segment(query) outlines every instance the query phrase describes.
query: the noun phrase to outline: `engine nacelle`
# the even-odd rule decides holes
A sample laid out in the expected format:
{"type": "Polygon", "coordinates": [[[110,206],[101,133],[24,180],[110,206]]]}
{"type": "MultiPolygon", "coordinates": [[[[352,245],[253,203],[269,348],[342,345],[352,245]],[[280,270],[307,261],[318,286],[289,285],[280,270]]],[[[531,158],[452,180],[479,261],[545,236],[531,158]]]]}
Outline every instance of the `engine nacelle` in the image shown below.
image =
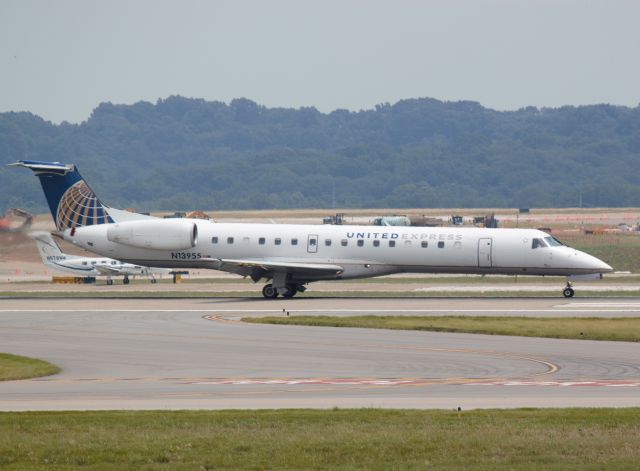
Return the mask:
{"type": "Polygon", "coordinates": [[[110,226],[107,231],[107,239],[112,242],[139,248],[163,250],[181,250],[193,248],[196,244],[198,235],[197,226],[194,221],[158,219],[159,220],[145,220],[116,223],[110,226]]]}

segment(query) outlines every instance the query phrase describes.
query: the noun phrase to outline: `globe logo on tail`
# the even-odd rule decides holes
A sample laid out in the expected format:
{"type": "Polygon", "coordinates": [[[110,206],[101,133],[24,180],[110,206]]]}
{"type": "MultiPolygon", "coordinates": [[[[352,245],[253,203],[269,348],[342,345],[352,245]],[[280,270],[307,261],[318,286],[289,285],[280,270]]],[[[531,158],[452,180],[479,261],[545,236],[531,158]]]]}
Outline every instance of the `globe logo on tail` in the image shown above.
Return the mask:
{"type": "Polygon", "coordinates": [[[82,179],[67,189],[60,200],[58,204],[56,215],[56,226],[58,230],[63,230],[69,228],[108,223],[113,222],[103,205],[94,193],[82,179]]]}

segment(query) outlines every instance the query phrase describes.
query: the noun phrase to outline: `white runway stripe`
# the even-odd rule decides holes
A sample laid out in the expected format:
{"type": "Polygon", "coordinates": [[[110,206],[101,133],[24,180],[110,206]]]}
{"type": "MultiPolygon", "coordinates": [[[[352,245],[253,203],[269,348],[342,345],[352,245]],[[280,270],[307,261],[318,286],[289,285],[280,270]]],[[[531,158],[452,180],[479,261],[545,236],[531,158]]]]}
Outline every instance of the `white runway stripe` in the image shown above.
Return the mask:
{"type": "Polygon", "coordinates": [[[565,304],[554,306],[555,307],[566,308],[564,307],[571,308],[597,307],[635,307],[640,308],[640,302],[621,303],[613,302],[594,302],[590,303],[577,303],[565,304]]]}

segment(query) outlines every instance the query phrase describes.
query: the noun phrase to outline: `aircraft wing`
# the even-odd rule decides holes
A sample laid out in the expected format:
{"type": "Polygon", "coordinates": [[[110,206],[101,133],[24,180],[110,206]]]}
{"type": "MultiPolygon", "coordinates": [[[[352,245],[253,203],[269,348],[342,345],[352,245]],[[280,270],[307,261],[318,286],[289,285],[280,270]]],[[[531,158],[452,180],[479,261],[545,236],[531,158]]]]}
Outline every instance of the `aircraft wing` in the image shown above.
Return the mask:
{"type": "Polygon", "coordinates": [[[98,271],[101,275],[110,276],[118,275],[121,274],[121,270],[102,265],[94,265],[93,268],[98,271]]]}
{"type": "Polygon", "coordinates": [[[216,262],[216,269],[239,274],[243,276],[251,276],[254,280],[275,272],[285,272],[294,274],[311,276],[340,274],[343,270],[342,266],[331,264],[317,264],[290,262],[278,262],[266,260],[248,260],[218,259],[216,262]]]}

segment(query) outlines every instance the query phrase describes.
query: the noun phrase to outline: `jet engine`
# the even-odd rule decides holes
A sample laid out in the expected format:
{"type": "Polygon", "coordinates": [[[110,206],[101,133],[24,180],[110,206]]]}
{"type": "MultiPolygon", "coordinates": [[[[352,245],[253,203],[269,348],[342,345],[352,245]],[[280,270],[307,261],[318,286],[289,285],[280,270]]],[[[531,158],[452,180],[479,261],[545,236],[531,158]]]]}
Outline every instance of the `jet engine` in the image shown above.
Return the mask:
{"type": "Polygon", "coordinates": [[[112,242],[139,248],[163,250],[183,250],[193,248],[197,242],[198,231],[196,223],[192,221],[159,219],[161,220],[145,220],[116,223],[110,226],[107,231],[107,239],[112,242]]]}

